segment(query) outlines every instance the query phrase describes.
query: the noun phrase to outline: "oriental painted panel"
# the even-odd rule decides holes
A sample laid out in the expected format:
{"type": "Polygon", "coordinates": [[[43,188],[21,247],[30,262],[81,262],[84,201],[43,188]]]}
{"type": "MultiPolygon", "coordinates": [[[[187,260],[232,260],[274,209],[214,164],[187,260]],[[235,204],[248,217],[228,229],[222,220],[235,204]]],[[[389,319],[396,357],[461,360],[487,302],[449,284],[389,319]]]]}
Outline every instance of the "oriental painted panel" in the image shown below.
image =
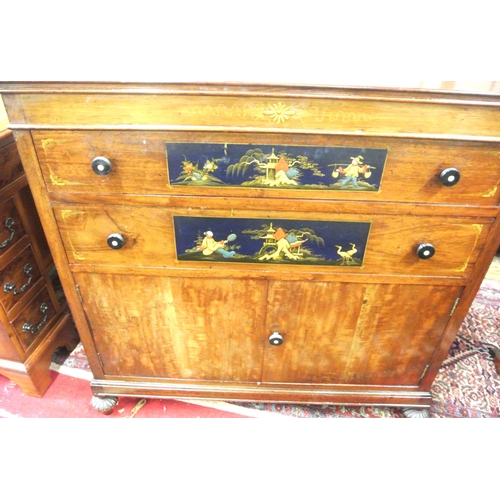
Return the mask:
{"type": "Polygon", "coordinates": [[[179,261],[204,261],[250,263],[260,263],[343,266],[362,266],[371,224],[370,222],[321,221],[315,220],[294,220],[274,218],[229,218],[173,216],[177,256],[179,261]]]}
{"type": "Polygon", "coordinates": [[[166,150],[170,184],[174,186],[262,188],[269,189],[335,190],[378,192],[380,187],[388,149],[340,147],[269,145],[243,144],[191,143],[166,143],[166,150]]]}

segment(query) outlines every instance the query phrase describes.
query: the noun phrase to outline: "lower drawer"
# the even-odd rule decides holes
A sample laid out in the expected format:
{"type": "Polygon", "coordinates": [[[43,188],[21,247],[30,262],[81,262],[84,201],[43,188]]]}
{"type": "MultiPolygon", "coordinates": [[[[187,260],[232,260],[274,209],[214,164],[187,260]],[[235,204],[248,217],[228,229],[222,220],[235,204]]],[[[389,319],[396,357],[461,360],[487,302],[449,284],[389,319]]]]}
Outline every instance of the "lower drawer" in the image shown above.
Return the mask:
{"type": "Polygon", "coordinates": [[[469,276],[480,253],[485,245],[493,219],[411,216],[311,213],[282,211],[266,212],[242,210],[198,209],[189,210],[166,207],[113,205],[109,206],[57,205],[54,209],[70,264],[80,264],[121,266],[210,268],[217,266],[232,270],[242,266],[263,269],[268,265],[283,270],[314,269],[320,267],[334,273],[354,272],[362,274],[391,274],[421,276],[469,276]]]}

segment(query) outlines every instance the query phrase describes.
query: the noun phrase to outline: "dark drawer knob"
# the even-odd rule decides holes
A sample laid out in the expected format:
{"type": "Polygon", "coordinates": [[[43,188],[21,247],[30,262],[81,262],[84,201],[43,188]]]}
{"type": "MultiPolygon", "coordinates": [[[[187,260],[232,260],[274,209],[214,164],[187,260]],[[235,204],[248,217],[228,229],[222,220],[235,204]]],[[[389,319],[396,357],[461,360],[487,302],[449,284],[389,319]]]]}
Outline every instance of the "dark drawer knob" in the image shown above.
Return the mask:
{"type": "Polygon", "coordinates": [[[448,187],[456,185],[459,182],[460,178],[460,171],[455,168],[447,168],[443,170],[439,176],[440,181],[443,185],[448,187]]]}
{"type": "Polygon", "coordinates": [[[105,157],[99,156],[92,161],[92,169],[97,175],[101,175],[102,176],[107,175],[111,172],[112,166],[110,160],[105,157]]]}
{"type": "Polygon", "coordinates": [[[423,243],[418,246],[417,250],[417,254],[420,259],[430,259],[435,253],[435,249],[433,245],[429,243],[423,243]]]}
{"type": "Polygon", "coordinates": [[[124,238],[121,234],[117,233],[112,233],[114,234],[109,235],[107,239],[107,243],[109,247],[116,250],[120,249],[124,246],[125,242],[124,238]]]}
{"type": "Polygon", "coordinates": [[[269,338],[269,343],[272,345],[277,346],[282,344],[283,343],[283,339],[282,335],[278,332],[272,332],[272,333],[269,338]]]}

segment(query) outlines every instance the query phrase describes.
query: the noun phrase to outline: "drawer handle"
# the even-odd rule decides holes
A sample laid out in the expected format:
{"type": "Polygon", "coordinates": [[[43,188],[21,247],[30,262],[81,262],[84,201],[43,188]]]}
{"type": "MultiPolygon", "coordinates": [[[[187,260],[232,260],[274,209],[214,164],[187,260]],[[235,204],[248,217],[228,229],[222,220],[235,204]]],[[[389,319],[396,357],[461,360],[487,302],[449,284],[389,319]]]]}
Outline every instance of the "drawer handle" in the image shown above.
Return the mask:
{"type": "Polygon", "coordinates": [[[8,228],[11,233],[9,238],[0,243],[0,248],[4,248],[8,246],[12,241],[14,237],[15,231],[12,227],[15,223],[14,219],[10,217],[8,218],[7,218],[5,222],[5,226],[8,228]]]}
{"type": "Polygon", "coordinates": [[[124,246],[125,242],[125,241],[124,237],[120,234],[118,233],[114,233],[109,235],[107,239],[107,243],[109,247],[116,250],[120,249],[124,246]]]}
{"type": "Polygon", "coordinates": [[[112,166],[110,160],[105,157],[99,156],[95,158],[94,158],[91,165],[92,166],[92,170],[98,175],[102,176],[107,175],[111,172],[112,166]]]}
{"type": "Polygon", "coordinates": [[[282,335],[278,332],[275,331],[274,333],[273,331],[269,338],[269,343],[274,346],[278,346],[282,344],[283,343],[283,339],[282,335]]]}
{"type": "Polygon", "coordinates": [[[16,285],[12,283],[8,282],[4,285],[4,292],[9,293],[12,291],[14,295],[16,295],[25,292],[29,286],[32,280],[33,276],[30,274],[33,269],[29,263],[24,266],[24,272],[28,277],[28,281],[18,289],[16,285]]]}
{"type": "Polygon", "coordinates": [[[417,254],[420,259],[429,259],[434,256],[435,252],[435,249],[433,245],[429,243],[423,243],[418,246],[417,250],[417,254]]]}
{"type": "Polygon", "coordinates": [[[446,168],[440,173],[439,178],[442,185],[448,187],[456,185],[460,179],[460,173],[458,169],[454,168],[446,168]]]}
{"type": "Polygon", "coordinates": [[[48,307],[46,303],[42,303],[39,309],[39,310],[43,315],[44,313],[44,317],[41,322],[37,325],[36,326],[29,323],[25,323],[22,327],[22,331],[24,332],[28,332],[32,334],[34,334],[41,330],[47,321],[48,317],[48,307]]]}

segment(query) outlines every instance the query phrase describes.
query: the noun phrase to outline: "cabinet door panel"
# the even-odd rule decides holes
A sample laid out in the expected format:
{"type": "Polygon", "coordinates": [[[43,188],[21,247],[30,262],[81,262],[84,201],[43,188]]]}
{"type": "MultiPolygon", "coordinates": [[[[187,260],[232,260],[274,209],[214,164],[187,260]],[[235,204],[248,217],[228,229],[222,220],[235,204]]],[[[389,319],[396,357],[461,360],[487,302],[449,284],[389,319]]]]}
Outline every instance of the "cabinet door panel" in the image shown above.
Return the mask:
{"type": "Polygon", "coordinates": [[[106,375],[156,377],[175,379],[243,381],[260,381],[263,343],[257,336],[262,337],[267,283],[254,280],[210,279],[131,276],[96,274],[76,274],[75,278],[81,289],[83,304],[106,375]]]}
{"type": "Polygon", "coordinates": [[[368,284],[328,283],[324,282],[306,283],[275,281],[269,285],[269,310],[267,320],[268,332],[277,331],[283,336],[283,344],[278,346],[267,345],[263,367],[263,382],[335,384],[391,385],[417,386],[446,326],[454,303],[460,292],[460,287],[444,286],[368,284]]]}

